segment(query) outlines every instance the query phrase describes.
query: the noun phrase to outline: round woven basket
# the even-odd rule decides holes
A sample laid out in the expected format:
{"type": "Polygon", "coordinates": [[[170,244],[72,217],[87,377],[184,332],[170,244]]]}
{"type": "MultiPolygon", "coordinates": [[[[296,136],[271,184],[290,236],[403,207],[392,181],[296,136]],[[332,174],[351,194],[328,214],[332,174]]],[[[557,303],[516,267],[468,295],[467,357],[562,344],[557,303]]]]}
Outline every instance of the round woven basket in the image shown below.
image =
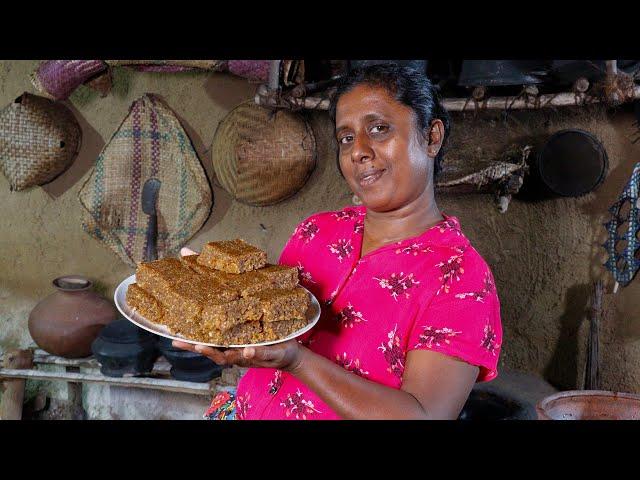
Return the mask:
{"type": "Polygon", "coordinates": [[[24,93],[0,112],[0,168],[9,181],[11,190],[16,191],[47,183],[65,171],[72,163],[78,154],[81,143],[81,129],[72,112],[62,104],[32,94],[24,93]]]}
{"type": "Polygon", "coordinates": [[[255,206],[264,206],[276,204],[292,196],[303,187],[315,167],[317,154],[315,137],[309,123],[299,114],[283,110],[271,110],[258,106],[252,101],[247,101],[234,108],[218,125],[211,148],[214,171],[222,187],[238,201],[255,206]]]}

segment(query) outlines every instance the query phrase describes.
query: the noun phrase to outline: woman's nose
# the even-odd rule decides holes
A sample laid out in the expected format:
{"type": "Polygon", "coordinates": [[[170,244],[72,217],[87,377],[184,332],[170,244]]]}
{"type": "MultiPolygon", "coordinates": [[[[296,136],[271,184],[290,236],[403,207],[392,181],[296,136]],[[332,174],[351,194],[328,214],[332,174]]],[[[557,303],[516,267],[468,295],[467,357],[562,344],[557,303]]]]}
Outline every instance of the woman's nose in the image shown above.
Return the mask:
{"type": "Polygon", "coordinates": [[[352,150],[352,161],[356,163],[361,163],[366,161],[370,161],[373,157],[374,153],[366,137],[361,135],[359,135],[354,138],[354,142],[352,150]]]}

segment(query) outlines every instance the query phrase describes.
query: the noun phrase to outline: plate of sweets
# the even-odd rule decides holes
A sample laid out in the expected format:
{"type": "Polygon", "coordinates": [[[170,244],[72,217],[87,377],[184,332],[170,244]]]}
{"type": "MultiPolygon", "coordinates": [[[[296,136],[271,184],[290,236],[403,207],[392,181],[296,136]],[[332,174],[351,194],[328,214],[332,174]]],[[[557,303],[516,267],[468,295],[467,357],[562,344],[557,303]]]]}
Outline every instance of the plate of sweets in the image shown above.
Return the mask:
{"type": "Polygon", "coordinates": [[[117,308],[124,317],[138,326],[160,336],[189,343],[228,348],[277,344],[303,335],[317,323],[320,316],[320,304],[313,294],[298,283],[298,268],[268,263],[266,252],[240,239],[206,243],[201,253],[177,258],[170,257],[138,264],[135,274],[122,281],[115,291],[114,300],[117,308]]]}

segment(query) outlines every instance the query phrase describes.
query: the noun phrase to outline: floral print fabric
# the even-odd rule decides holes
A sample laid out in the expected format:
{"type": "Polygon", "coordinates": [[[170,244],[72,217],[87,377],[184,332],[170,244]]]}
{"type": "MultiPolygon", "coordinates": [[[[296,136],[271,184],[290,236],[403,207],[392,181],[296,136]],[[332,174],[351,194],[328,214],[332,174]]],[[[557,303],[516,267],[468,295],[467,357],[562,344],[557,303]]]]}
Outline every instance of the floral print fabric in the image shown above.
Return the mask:
{"type": "MultiPolygon", "coordinates": [[[[321,318],[315,327],[297,340],[351,373],[392,388],[401,388],[407,352],[417,349],[430,350],[461,359],[480,368],[477,382],[495,379],[502,338],[499,301],[493,277],[489,267],[462,232],[457,218],[443,214],[444,220],[417,237],[383,246],[360,257],[366,211],[364,206],[346,208],[340,211],[315,214],[298,225],[281,254],[280,264],[298,267],[300,283],[314,294],[322,306],[321,318]]],[[[313,391],[287,372],[271,369],[251,368],[240,381],[237,390],[237,419],[339,419],[338,415],[313,391]]]]}

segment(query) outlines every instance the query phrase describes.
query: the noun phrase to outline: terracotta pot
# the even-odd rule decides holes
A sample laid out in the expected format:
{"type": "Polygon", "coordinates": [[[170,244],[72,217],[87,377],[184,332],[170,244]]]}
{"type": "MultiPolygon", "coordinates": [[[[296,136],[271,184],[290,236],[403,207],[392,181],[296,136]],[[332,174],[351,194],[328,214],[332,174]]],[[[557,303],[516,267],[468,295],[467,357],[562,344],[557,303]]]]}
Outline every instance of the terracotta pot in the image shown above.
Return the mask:
{"type": "Polygon", "coordinates": [[[77,275],[69,275],[57,278],[52,282],[57,291],[39,302],[30,314],[28,324],[29,331],[33,339],[40,348],[54,355],[69,358],[79,358],[91,356],[91,344],[104,326],[117,318],[117,312],[113,304],[92,290],[92,282],[85,277],[77,275]]]}
{"type": "Polygon", "coordinates": [[[579,390],[560,392],[545,398],[535,405],[539,420],[640,420],[640,395],[617,392],[593,390],[579,390]]]}

